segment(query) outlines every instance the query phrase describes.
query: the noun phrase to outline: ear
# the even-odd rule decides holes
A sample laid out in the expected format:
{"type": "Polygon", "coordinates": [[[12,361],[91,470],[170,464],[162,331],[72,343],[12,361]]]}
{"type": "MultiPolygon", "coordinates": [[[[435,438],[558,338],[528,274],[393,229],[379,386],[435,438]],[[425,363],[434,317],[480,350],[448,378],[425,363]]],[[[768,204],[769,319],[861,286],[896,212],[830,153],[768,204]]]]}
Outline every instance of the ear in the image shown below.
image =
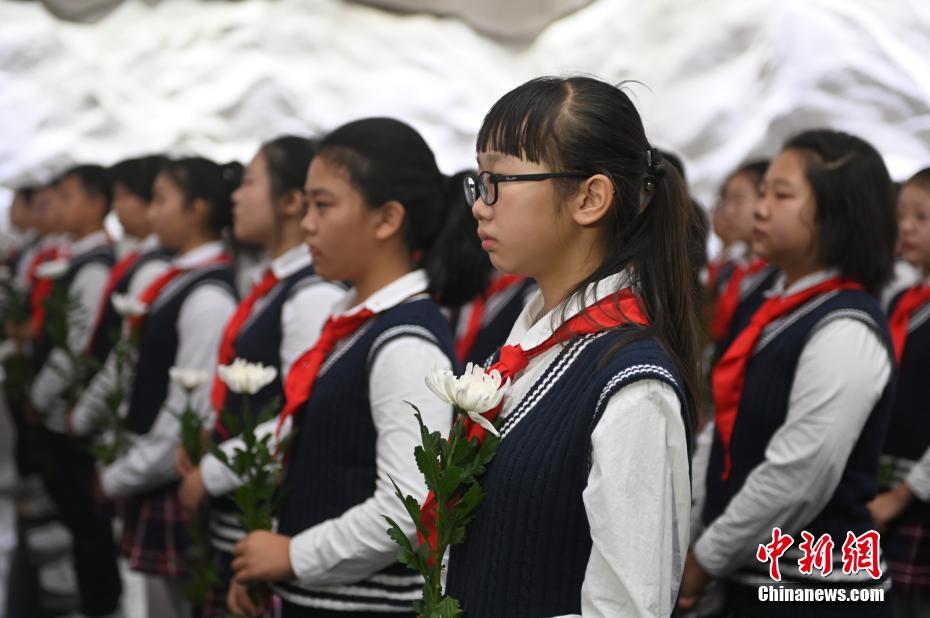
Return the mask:
{"type": "Polygon", "coordinates": [[[376,240],[386,240],[402,232],[405,222],[406,210],[400,202],[393,200],[383,204],[373,212],[374,220],[374,232],[376,240]]]}
{"type": "Polygon", "coordinates": [[[605,218],[614,201],[614,186],[610,178],[603,174],[596,174],[585,181],[573,197],[569,201],[571,216],[577,224],[585,227],[594,226],[605,218]]]}
{"type": "Polygon", "coordinates": [[[196,198],[190,202],[190,207],[187,212],[191,217],[200,222],[201,227],[207,230],[210,226],[209,220],[210,214],[210,208],[207,202],[202,198],[196,198]]]}
{"type": "Polygon", "coordinates": [[[279,198],[277,202],[276,215],[282,218],[302,220],[305,214],[305,204],[303,192],[298,190],[291,190],[279,198]]]}

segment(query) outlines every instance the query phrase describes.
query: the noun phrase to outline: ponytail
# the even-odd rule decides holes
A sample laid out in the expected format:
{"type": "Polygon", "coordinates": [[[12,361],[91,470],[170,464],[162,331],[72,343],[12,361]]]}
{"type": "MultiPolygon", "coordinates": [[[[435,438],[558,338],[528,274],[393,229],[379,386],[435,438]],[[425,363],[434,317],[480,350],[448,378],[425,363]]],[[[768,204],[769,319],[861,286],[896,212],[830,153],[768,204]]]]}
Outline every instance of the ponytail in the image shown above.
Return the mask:
{"type": "Polygon", "coordinates": [[[232,195],[241,183],[244,167],[236,161],[225,164],[219,164],[201,157],[190,157],[168,162],[164,170],[182,190],[188,203],[196,199],[202,199],[208,204],[209,210],[208,227],[212,234],[220,238],[232,225],[232,195]]]}
{"type": "Polygon", "coordinates": [[[473,216],[466,200],[463,185],[467,172],[460,172],[445,179],[445,224],[421,262],[430,280],[430,290],[442,306],[453,308],[458,308],[469,302],[487,288],[493,271],[493,267],[487,254],[482,248],[477,233],[477,221],[473,216]]]}

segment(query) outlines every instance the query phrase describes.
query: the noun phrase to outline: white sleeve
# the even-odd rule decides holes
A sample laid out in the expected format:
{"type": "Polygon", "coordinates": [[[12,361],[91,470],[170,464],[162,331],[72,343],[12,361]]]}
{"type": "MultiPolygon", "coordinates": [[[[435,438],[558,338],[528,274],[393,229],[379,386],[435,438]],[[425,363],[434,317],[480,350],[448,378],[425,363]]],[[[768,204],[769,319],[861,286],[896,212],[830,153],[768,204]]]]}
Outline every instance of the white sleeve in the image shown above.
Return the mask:
{"type": "Polygon", "coordinates": [[[304,286],[295,293],[283,305],[281,314],[282,334],[280,350],[281,366],[280,379],[288,375],[291,365],[306,351],[315,345],[324,324],[331,313],[332,307],[345,293],[341,288],[331,283],[321,281],[304,286]]]}
{"type": "Polygon", "coordinates": [[[127,294],[133,298],[139,298],[144,291],[148,288],[151,283],[167,270],[169,263],[167,259],[150,259],[140,266],[133,275],[129,283],[127,294]]]}
{"type": "Polygon", "coordinates": [[[916,498],[923,502],[930,502],[930,449],[927,449],[919,461],[914,466],[906,477],[906,483],[916,498]]]}
{"type": "Polygon", "coordinates": [[[703,530],[702,514],[706,498],[706,478],[714,436],[715,426],[712,420],[705,424],[704,428],[698,434],[695,442],[691,468],[692,474],[691,536],[693,540],[698,538],[703,530]]]}
{"type": "Polygon", "coordinates": [[[773,527],[778,526],[787,533],[795,534],[821,512],[836,490],[850,455],[872,410],[892,375],[892,366],[888,351],[872,328],[859,320],[844,318],[829,323],[812,335],[800,357],[790,394],[786,421],[773,435],[766,449],[764,460],[754,468],[722,514],[708,526],[694,548],[696,558],[707,572],[719,578],[754,560],[756,547],[770,538],[773,527]]]}
{"type": "Polygon", "coordinates": [[[420,410],[425,425],[447,436],[452,424],[452,408],[438,399],[425,385],[425,376],[435,367],[451,368],[451,362],[435,344],[416,337],[401,337],[386,344],[374,360],[369,379],[369,392],[373,421],[377,432],[376,447],[377,482],[374,495],[340,515],[293,536],[290,546],[290,559],[297,579],[306,584],[327,585],[356,582],[390,565],[395,561],[398,548],[386,533],[385,514],[395,520],[412,540],[415,536],[414,525],[394,492],[392,478],[402,491],[422,501],[427,493],[425,483],[417,468],[413,454],[414,448],[420,444],[420,434],[413,410],[405,401],[412,403],[420,410]]]}
{"type": "MultiPolygon", "coordinates": [[[[117,379],[117,352],[113,349],[108,356],[103,366],[94,376],[88,385],[83,391],[72,413],[72,429],[74,434],[78,436],[85,436],[93,432],[100,419],[107,411],[107,398],[115,391],[117,379]]],[[[124,380],[131,368],[127,367],[124,370],[124,380]]]]}
{"type": "MultiPolygon", "coordinates": [[[[137,438],[126,453],[101,473],[101,485],[107,496],[131,495],[166,483],[176,478],[173,451],[180,443],[180,425],[175,415],[181,412],[187,404],[187,396],[179,385],[169,381],[168,394],[150,430],[137,438]]],[[[212,376],[216,370],[217,354],[224,326],[236,308],[235,300],[227,288],[213,284],[203,284],[191,293],[182,306],[178,317],[178,347],[175,359],[175,367],[203,370],[212,376]]],[[[191,404],[204,420],[212,419],[212,408],[210,403],[211,381],[207,381],[192,393],[191,404]]]]}
{"type": "MultiPolygon", "coordinates": [[[[218,459],[208,452],[200,461],[200,470],[206,491],[212,496],[217,497],[228,493],[241,486],[242,480],[218,459]]],[[[275,434],[280,418],[276,416],[256,426],[255,435],[259,441],[266,435],[275,434]]],[[[241,437],[233,437],[218,446],[226,455],[231,460],[237,448],[244,449],[244,443],[241,437]]],[[[289,417],[284,422],[276,439],[282,440],[291,432],[293,417],[289,417]]]]}
{"type": "MultiPolygon", "coordinates": [[[[103,300],[103,296],[109,276],[109,268],[103,264],[91,263],[80,269],[77,273],[68,290],[69,298],[74,298],[76,312],[73,316],[69,316],[68,345],[71,354],[82,355],[87,347],[103,300]]],[[[34,407],[41,411],[49,410],[54,402],[62,398],[67,390],[73,374],[69,353],[63,349],[57,348],[52,350],[45,364],[40,370],[33,382],[30,395],[34,407]]]]}
{"type": "Polygon", "coordinates": [[[586,617],[645,616],[670,616],[675,606],[688,546],[691,502],[687,437],[679,400],[672,386],[657,380],[641,380],[623,388],[613,395],[592,434],[592,466],[583,496],[592,538],[592,547],[581,592],[582,615],[586,617]]]}

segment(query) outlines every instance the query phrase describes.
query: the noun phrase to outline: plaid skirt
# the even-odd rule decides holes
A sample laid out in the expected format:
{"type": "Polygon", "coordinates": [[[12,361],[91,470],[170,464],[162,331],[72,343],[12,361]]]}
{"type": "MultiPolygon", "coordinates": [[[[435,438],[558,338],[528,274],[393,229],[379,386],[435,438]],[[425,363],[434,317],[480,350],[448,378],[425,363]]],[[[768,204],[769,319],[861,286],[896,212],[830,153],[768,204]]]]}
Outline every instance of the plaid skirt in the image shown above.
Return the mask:
{"type": "Polygon", "coordinates": [[[184,557],[189,546],[188,519],[177,499],[177,482],[166,486],[148,493],[127,498],[123,505],[123,525],[120,552],[128,561],[132,570],[152,575],[175,578],[184,576],[184,557]]]}
{"type": "Polygon", "coordinates": [[[896,592],[906,593],[930,593],[930,503],[921,502],[915,499],[902,515],[892,522],[887,531],[882,537],[884,554],[896,592]]]}

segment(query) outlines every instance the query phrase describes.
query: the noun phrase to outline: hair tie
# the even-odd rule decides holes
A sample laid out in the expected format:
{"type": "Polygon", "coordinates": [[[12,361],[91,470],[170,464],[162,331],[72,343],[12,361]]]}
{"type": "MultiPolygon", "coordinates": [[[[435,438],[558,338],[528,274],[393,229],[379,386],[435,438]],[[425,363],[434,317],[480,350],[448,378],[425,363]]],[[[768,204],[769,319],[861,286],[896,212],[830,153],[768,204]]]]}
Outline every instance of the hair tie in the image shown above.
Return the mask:
{"type": "Polygon", "coordinates": [[[648,174],[658,179],[662,178],[666,172],[664,158],[660,150],[653,148],[645,150],[646,165],[648,174]]]}

